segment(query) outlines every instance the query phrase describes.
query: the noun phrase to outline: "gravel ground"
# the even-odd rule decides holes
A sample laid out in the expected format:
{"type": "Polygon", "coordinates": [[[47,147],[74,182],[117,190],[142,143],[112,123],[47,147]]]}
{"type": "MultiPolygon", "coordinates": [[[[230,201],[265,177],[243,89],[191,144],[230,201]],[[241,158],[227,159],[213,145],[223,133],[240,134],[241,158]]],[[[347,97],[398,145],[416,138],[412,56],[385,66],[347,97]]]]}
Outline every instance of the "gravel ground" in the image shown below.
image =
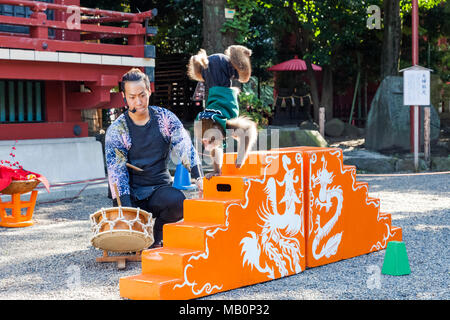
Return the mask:
{"type": "MultiPolygon", "coordinates": [[[[352,299],[379,299],[398,300],[425,299],[448,300],[450,296],[449,244],[450,234],[450,175],[428,175],[380,177],[359,176],[357,180],[369,182],[369,196],[381,199],[381,210],[392,214],[393,225],[402,227],[412,274],[405,276],[380,275],[385,250],[307,270],[296,275],[252,286],[237,289],[202,298],[206,300],[270,300],[292,299],[296,300],[325,299],[347,300],[352,299]]],[[[64,300],[119,300],[119,277],[140,274],[141,267],[139,262],[128,262],[125,270],[118,270],[114,263],[98,263],[94,260],[103,253],[90,245],[91,232],[89,216],[100,208],[110,206],[110,201],[106,196],[106,187],[104,192],[85,191],[76,200],[37,204],[33,218],[34,226],[25,228],[0,228],[0,299],[6,300],[21,299],[64,300]]]]}

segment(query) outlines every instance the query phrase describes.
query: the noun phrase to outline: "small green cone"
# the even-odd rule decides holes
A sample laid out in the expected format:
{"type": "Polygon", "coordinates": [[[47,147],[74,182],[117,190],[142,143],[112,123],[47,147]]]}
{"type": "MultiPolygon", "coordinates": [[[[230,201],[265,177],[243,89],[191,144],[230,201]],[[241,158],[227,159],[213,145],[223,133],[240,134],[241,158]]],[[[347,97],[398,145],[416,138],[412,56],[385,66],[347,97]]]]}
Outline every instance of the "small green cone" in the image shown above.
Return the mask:
{"type": "Polygon", "coordinates": [[[382,274],[398,276],[401,275],[407,275],[411,273],[407,253],[406,248],[404,242],[400,241],[391,241],[388,242],[385,254],[383,266],[381,272],[382,274]]]}

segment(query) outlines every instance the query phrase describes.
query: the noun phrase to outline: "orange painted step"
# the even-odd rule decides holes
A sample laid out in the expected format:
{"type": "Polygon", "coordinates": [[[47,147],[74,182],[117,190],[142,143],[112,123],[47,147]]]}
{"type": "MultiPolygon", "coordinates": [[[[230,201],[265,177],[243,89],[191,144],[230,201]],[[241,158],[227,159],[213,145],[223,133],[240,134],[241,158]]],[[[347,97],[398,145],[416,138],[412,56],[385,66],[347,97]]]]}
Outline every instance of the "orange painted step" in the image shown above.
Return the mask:
{"type": "Polygon", "coordinates": [[[202,222],[189,222],[182,221],[182,222],[164,224],[163,231],[164,247],[170,247],[190,249],[205,251],[205,246],[206,232],[211,229],[218,228],[219,224],[206,223],[202,222]]]}
{"type": "Polygon", "coordinates": [[[120,296],[126,298],[136,300],[140,300],[170,299],[173,286],[182,282],[181,279],[177,279],[172,277],[151,274],[139,274],[120,278],[119,282],[120,292],[120,296]]]}
{"type": "Polygon", "coordinates": [[[219,200],[197,199],[186,199],[184,202],[184,222],[203,222],[217,224],[225,224],[226,216],[226,208],[232,203],[238,203],[242,200],[219,200]]]}
{"type": "Polygon", "coordinates": [[[379,218],[380,220],[384,220],[387,224],[392,225],[392,221],[391,214],[387,213],[381,213],[380,211],[379,218]]]}
{"type": "Polygon", "coordinates": [[[380,199],[371,197],[367,197],[367,198],[366,202],[370,204],[374,204],[375,206],[379,208],[380,204],[380,199]]]}
{"type": "Polygon", "coordinates": [[[391,230],[390,230],[393,235],[392,239],[389,241],[402,241],[402,229],[400,227],[392,226],[391,225],[391,230]]]}
{"type": "Polygon", "coordinates": [[[360,182],[356,181],[355,184],[355,189],[364,188],[366,188],[367,192],[369,190],[369,186],[367,182],[360,182]]]}
{"type": "Polygon", "coordinates": [[[209,180],[205,178],[203,180],[203,198],[206,199],[231,200],[239,200],[244,198],[245,188],[245,182],[247,178],[239,176],[222,176],[214,176],[209,180]]]}
{"type": "Polygon", "coordinates": [[[352,165],[343,165],[342,167],[344,171],[351,170],[355,171],[353,172],[356,173],[356,166],[352,165]]]}
{"type": "Polygon", "coordinates": [[[190,249],[165,247],[155,249],[145,250],[143,251],[141,256],[142,266],[142,274],[152,274],[182,279],[187,260],[193,255],[197,255],[202,252],[200,251],[190,249]]]}

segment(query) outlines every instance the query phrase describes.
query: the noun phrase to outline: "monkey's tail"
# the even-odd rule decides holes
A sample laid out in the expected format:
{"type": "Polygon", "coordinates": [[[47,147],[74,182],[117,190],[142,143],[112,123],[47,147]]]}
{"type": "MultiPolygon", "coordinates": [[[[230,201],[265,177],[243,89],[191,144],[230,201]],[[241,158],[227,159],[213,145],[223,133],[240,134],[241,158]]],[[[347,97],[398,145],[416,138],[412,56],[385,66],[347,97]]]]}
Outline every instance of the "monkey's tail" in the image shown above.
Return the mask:
{"type": "Polygon", "coordinates": [[[252,127],[252,126],[256,126],[256,123],[251,119],[247,116],[238,116],[238,117],[230,119],[227,120],[227,128],[234,129],[240,129],[238,128],[245,129],[245,130],[252,127]]]}
{"type": "Polygon", "coordinates": [[[235,118],[227,120],[226,123],[226,127],[229,129],[241,129],[245,131],[245,134],[248,138],[248,147],[245,149],[250,149],[255,143],[257,139],[257,126],[255,122],[248,117],[246,116],[240,116],[235,118]]]}
{"type": "Polygon", "coordinates": [[[204,80],[201,74],[202,69],[204,69],[208,68],[208,58],[205,50],[204,49],[200,49],[198,53],[190,58],[187,68],[187,74],[190,79],[197,81],[204,81],[204,80]]]}

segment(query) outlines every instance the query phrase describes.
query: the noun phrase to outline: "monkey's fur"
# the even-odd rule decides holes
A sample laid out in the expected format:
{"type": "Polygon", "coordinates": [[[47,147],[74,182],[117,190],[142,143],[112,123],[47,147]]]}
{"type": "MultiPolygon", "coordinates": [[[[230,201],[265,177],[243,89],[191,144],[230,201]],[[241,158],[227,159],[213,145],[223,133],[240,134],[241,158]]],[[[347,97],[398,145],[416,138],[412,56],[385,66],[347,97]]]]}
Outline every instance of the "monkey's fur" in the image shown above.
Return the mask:
{"type": "MultiPolygon", "coordinates": [[[[194,136],[202,141],[202,143],[206,151],[208,151],[212,160],[213,172],[206,175],[205,177],[209,179],[213,176],[221,174],[222,163],[223,159],[223,143],[226,135],[223,129],[220,125],[209,119],[202,119],[194,122],[194,136]]],[[[239,168],[244,164],[252,147],[256,143],[257,137],[257,127],[255,123],[247,117],[243,116],[239,116],[239,117],[227,120],[227,129],[233,129],[232,137],[238,141],[237,157],[235,163],[236,167],[239,168]]]]}
{"type": "MultiPolygon", "coordinates": [[[[223,156],[223,143],[226,136],[223,127],[215,122],[211,119],[202,119],[194,121],[194,133],[195,137],[202,141],[206,151],[208,151],[213,162],[213,172],[206,175],[208,179],[215,175],[220,175],[222,166],[223,156]]],[[[247,117],[240,116],[238,117],[226,120],[226,129],[233,129],[232,137],[238,141],[238,145],[237,156],[235,164],[237,168],[241,167],[247,158],[250,151],[257,139],[257,127],[255,123],[247,117]]],[[[238,82],[245,83],[249,81],[251,74],[251,65],[250,58],[252,51],[244,46],[238,45],[232,45],[225,50],[224,54],[229,57],[231,65],[235,68],[239,75],[238,82]]],[[[202,76],[202,70],[208,68],[208,57],[205,49],[200,49],[198,53],[190,58],[187,70],[188,76],[193,80],[203,82],[205,81],[202,76]]]]}

